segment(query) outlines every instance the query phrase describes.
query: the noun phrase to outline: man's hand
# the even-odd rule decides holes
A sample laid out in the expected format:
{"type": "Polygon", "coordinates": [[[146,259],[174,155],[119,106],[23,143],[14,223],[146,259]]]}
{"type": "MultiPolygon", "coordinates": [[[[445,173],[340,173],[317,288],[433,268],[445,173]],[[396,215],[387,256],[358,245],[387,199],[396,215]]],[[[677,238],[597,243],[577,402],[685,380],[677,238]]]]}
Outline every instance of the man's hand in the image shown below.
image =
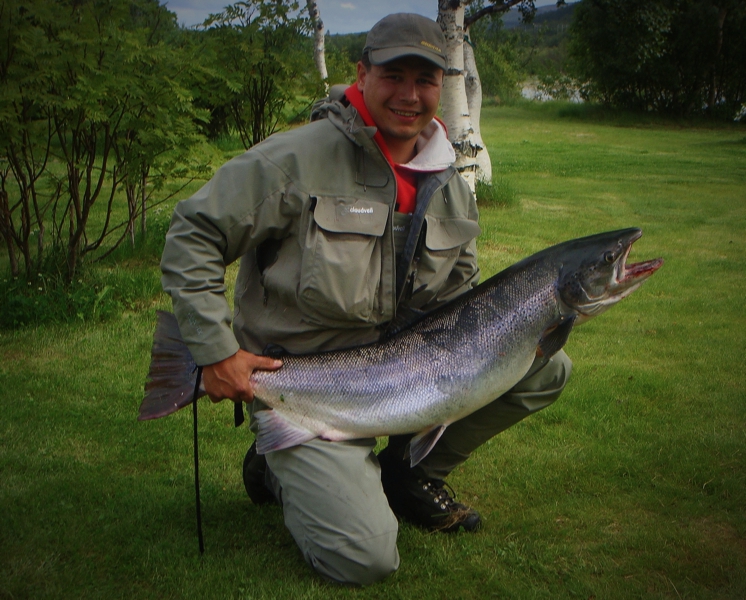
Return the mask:
{"type": "Polygon", "coordinates": [[[202,373],[202,380],[205,391],[213,402],[219,402],[226,398],[238,402],[252,402],[254,395],[249,379],[255,370],[278,370],[282,365],[282,361],[268,357],[256,355],[239,349],[237,353],[220,362],[204,366],[202,373]]]}

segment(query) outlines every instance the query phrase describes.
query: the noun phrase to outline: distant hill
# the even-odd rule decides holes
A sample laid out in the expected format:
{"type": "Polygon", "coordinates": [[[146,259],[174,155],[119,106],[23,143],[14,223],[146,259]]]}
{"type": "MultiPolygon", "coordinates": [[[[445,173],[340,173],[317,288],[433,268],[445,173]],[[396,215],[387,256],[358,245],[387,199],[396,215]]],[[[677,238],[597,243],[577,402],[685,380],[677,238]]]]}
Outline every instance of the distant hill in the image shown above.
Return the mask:
{"type": "Polygon", "coordinates": [[[560,27],[567,27],[571,22],[574,9],[578,2],[568,3],[564,6],[559,8],[554,5],[538,7],[532,24],[527,26],[521,23],[521,13],[515,8],[510,10],[502,16],[502,21],[505,29],[512,29],[520,27],[526,27],[539,26],[543,24],[550,25],[556,25],[560,27]]]}

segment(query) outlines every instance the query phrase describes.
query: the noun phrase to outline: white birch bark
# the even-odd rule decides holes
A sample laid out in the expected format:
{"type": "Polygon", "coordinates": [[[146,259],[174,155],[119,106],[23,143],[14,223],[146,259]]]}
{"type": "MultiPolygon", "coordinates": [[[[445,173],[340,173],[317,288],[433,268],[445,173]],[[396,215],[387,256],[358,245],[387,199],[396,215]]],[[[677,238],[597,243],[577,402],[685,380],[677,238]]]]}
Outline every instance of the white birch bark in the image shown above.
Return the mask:
{"type": "Polygon", "coordinates": [[[465,87],[463,41],[464,31],[463,27],[464,19],[465,1],[439,0],[438,19],[446,40],[447,66],[441,98],[443,119],[447,127],[449,139],[456,153],[455,165],[472,190],[475,190],[477,164],[475,159],[477,150],[472,143],[473,139],[473,129],[468,106],[465,87]]]}
{"type": "Polygon", "coordinates": [[[307,7],[309,15],[313,24],[314,32],[314,60],[318,71],[327,88],[328,88],[328,74],[325,59],[325,34],[323,21],[321,20],[320,13],[315,0],[307,0],[307,7]]]}
{"type": "MultiPolygon", "coordinates": [[[[463,46],[465,77],[465,88],[468,108],[472,125],[474,145],[477,147],[476,158],[477,165],[476,178],[487,183],[492,181],[492,170],[491,159],[481,136],[481,108],[483,99],[481,82],[475,60],[473,47],[466,40],[463,46]]],[[[468,28],[464,33],[468,41],[468,28]]]]}
{"type": "MultiPolygon", "coordinates": [[[[463,44],[465,79],[465,87],[473,132],[473,144],[476,149],[475,158],[477,165],[476,179],[490,183],[492,179],[492,170],[491,159],[482,138],[480,125],[482,100],[482,87],[475,60],[473,46],[467,42],[463,44]]],[[[485,16],[504,13],[515,5],[520,5],[524,18],[528,14],[533,15],[535,8],[535,0],[504,0],[500,2],[493,0],[491,4],[484,5],[466,21],[465,37],[468,41],[468,28],[472,24],[485,16]]],[[[473,0],[458,0],[466,6],[473,0]]]]}

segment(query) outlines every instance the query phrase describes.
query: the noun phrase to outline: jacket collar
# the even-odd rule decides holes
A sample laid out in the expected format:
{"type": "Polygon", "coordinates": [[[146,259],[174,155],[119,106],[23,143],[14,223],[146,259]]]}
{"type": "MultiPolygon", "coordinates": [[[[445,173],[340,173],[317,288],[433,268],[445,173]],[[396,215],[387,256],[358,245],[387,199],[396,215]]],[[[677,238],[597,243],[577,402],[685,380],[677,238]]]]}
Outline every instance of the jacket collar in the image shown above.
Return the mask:
{"type": "Polygon", "coordinates": [[[402,166],[414,171],[423,172],[441,171],[452,165],[456,159],[455,151],[448,139],[445,127],[436,117],[421,133],[416,144],[417,153],[411,161],[402,166]]]}

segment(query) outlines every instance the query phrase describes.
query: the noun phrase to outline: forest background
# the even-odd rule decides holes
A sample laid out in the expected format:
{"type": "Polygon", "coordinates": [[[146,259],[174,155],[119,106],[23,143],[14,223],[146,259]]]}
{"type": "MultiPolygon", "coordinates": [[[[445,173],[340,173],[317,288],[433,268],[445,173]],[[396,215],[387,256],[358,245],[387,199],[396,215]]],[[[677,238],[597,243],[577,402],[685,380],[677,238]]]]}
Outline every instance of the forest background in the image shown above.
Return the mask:
{"type": "MultiPolygon", "coordinates": [[[[249,148],[271,133],[306,122],[313,102],[324,95],[325,83],[352,82],[365,33],[327,36],[328,82],[322,81],[313,63],[312,21],[296,2],[237,2],[194,29],[179,28],[175,16],[155,0],[50,3],[39,0],[0,1],[0,231],[4,247],[0,267],[9,274],[0,281],[1,327],[56,320],[100,319],[153,293],[110,280],[95,266],[121,262],[123,244],[132,252],[140,245],[159,247],[173,202],[191,182],[207,180],[225,158],[221,147],[249,148]]],[[[746,39],[739,33],[746,28],[746,6],[727,0],[672,0],[662,3],[586,0],[551,10],[533,11],[533,3],[525,3],[524,10],[480,20],[471,27],[468,42],[474,47],[486,105],[507,105],[520,101],[522,90],[557,99],[579,100],[597,106],[680,117],[728,120],[742,117],[746,88],[746,39]]],[[[476,12],[488,4],[480,1],[471,5],[476,12]]],[[[479,195],[489,194],[489,186],[481,186],[479,195]]]]}

